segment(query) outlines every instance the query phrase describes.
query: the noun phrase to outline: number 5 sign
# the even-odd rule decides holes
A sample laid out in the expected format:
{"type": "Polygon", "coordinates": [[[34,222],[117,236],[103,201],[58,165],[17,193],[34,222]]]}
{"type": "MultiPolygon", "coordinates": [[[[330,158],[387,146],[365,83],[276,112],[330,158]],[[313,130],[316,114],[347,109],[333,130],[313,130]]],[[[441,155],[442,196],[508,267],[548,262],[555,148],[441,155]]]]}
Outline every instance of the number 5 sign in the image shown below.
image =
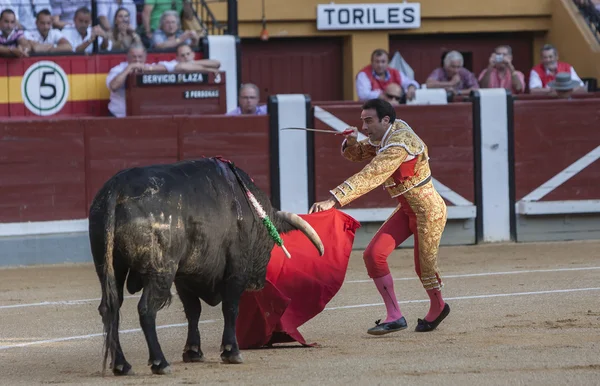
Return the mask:
{"type": "Polygon", "coordinates": [[[25,106],[33,113],[42,116],[47,116],[52,115],[58,112],[63,108],[67,101],[69,93],[69,84],[67,75],[59,65],[51,61],[40,61],[31,65],[24,74],[21,86],[21,92],[25,106]]]}

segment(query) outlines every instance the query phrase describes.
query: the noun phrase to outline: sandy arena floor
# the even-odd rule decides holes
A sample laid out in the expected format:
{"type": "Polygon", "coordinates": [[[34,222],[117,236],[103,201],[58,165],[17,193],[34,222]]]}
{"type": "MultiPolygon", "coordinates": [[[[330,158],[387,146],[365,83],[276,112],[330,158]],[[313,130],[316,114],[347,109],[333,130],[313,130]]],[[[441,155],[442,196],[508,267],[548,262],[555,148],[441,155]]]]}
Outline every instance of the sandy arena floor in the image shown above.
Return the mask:
{"type": "Polygon", "coordinates": [[[434,385],[517,384],[590,385],[600,383],[600,242],[567,242],[561,243],[515,244],[441,248],[440,263],[445,279],[444,294],[453,311],[435,332],[415,334],[416,319],[425,315],[428,306],[426,294],[414,276],[411,250],[397,250],[389,259],[396,280],[396,291],[410,329],[380,337],[368,336],[365,331],[384,315],[385,309],[375,287],[366,275],[360,251],[352,255],[345,284],[326,310],[300,328],[308,341],[321,344],[316,348],[305,348],[295,345],[280,348],[242,351],[246,363],[239,365],[220,364],[218,352],[222,330],[221,309],[203,306],[201,331],[207,363],[185,364],[180,357],[186,335],[185,320],[180,301],[175,297],[171,307],[160,312],[157,322],[161,344],[174,373],[167,376],[152,376],[147,364],[148,352],[137,319],[137,296],[127,298],[122,310],[121,339],[127,357],[137,375],[125,378],[101,377],[102,329],[98,312],[100,287],[91,264],[8,269],[0,270],[0,384],[96,384],[110,382],[127,385],[158,384],[357,384],[368,385],[405,383],[434,385]]]}

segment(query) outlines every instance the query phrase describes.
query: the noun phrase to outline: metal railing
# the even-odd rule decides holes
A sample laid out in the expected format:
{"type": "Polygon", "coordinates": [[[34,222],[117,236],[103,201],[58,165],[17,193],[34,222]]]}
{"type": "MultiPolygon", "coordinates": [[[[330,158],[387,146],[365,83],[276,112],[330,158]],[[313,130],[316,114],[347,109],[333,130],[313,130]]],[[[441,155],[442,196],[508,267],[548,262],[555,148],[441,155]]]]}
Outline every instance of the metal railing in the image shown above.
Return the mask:
{"type": "Polygon", "coordinates": [[[597,9],[595,4],[590,0],[573,0],[573,1],[586,21],[591,30],[594,34],[598,42],[600,43],[600,11],[597,9]]]}
{"type": "MultiPolygon", "coordinates": [[[[206,0],[191,0],[193,5],[194,16],[199,23],[206,32],[207,35],[223,35],[226,31],[226,26],[218,21],[212,12],[206,0]]],[[[211,3],[225,2],[221,0],[211,1],[211,3]]]]}

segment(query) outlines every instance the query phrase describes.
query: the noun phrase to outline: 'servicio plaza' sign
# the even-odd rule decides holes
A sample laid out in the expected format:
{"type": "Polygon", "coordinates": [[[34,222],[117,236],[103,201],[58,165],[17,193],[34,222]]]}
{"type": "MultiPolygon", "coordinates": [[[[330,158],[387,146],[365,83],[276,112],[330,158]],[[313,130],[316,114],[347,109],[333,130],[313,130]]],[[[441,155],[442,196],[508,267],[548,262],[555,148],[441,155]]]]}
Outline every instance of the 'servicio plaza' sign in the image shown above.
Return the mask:
{"type": "Polygon", "coordinates": [[[419,28],[421,23],[420,3],[391,3],[387,4],[319,4],[317,7],[317,30],[353,30],[362,29],[366,30],[373,29],[412,29],[419,28]]]}

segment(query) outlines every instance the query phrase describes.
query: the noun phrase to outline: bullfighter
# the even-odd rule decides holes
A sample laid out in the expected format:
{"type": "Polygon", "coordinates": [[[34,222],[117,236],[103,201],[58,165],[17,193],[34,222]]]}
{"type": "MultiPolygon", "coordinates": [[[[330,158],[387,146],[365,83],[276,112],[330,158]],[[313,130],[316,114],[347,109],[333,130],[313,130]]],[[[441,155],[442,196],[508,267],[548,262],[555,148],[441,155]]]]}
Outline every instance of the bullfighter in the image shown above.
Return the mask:
{"type": "Polygon", "coordinates": [[[330,191],[332,195],[328,200],[314,203],[310,209],[311,213],[344,206],[383,184],[392,198],[397,198],[399,205],[378,231],[364,252],[363,256],[368,274],[373,280],[386,306],[388,316],[382,323],[379,319],[367,332],[372,335],[381,335],[406,329],[407,323],[399,307],[394,290],[393,278],[387,263],[388,254],[414,233],[414,258],[415,270],[430,299],[430,308],[424,319],[419,319],[415,331],[425,332],[434,330],[450,312],[450,307],[443,299],[441,291],[443,284],[437,260],[440,241],[446,224],[447,216],[446,204],[432,184],[427,147],[407,123],[397,118],[392,104],[380,99],[370,99],[361,108],[362,132],[369,138],[357,141],[358,129],[353,127],[344,131],[345,139],[342,144],[342,153],[345,158],[357,162],[371,160],[363,169],[330,191]]]}

